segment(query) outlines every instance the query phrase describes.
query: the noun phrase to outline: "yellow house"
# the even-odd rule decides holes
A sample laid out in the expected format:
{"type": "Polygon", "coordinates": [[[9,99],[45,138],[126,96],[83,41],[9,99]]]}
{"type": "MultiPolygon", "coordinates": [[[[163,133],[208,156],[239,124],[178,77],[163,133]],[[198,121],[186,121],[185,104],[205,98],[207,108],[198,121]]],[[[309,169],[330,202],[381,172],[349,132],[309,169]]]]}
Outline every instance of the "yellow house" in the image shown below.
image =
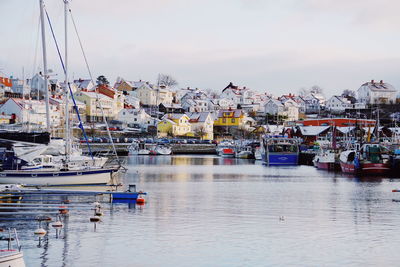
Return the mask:
{"type": "Polygon", "coordinates": [[[113,119],[116,115],[116,105],[114,99],[102,94],[97,94],[94,92],[81,91],[74,94],[74,98],[82,102],[86,105],[86,114],[88,122],[103,122],[103,115],[99,104],[97,98],[98,97],[104,112],[105,117],[108,119],[113,119]]]}
{"type": "Polygon", "coordinates": [[[240,109],[229,109],[227,110],[219,110],[218,116],[214,123],[214,126],[237,127],[241,127],[244,126],[244,122],[246,117],[245,113],[240,109]]]}
{"type": "Polygon", "coordinates": [[[160,137],[164,137],[169,135],[176,136],[190,136],[194,134],[191,131],[191,125],[189,121],[190,119],[187,115],[183,114],[168,114],[164,115],[161,121],[157,124],[157,128],[158,136],[160,137]]]}

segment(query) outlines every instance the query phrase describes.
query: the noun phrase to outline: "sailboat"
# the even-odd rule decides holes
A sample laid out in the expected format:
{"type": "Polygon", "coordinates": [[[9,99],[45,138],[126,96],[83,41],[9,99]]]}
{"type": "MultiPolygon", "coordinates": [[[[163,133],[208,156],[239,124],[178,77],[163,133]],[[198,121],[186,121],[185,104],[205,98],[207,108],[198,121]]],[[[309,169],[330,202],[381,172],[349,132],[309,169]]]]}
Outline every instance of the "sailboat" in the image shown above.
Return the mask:
{"type": "MultiPolygon", "coordinates": [[[[65,144],[65,154],[61,160],[54,162],[50,156],[41,154],[35,156],[48,160],[45,162],[40,162],[40,168],[30,168],[29,163],[34,159],[29,157],[19,158],[14,155],[10,155],[7,159],[12,167],[11,169],[6,169],[0,172],[0,183],[5,184],[49,185],[74,185],[107,184],[112,178],[114,173],[118,171],[119,167],[115,168],[114,167],[106,168],[101,160],[96,163],[95,159],[92,155],[93,165],[84,164],[85,160],[73,160],[74,155],[71,144],[69,113],[69,99],[71,96],[76,109],[76,104],[72,94],[71,88],[69,87],[67,62],[68,56],[68,40],[67,35],[68,15],[69,5],[68,0],[64,0],[65,18],[65,57],[63,62],[61,58],[65,76],[65,97],[66,103],[65,108],[66,122],[65,127],[66,131],[65,144]]],[[[48,86],[46,44],[44,21],[44,0],[39,0],[40,8],[42,39],[44,76],[45,96],[46,99],[47,129],[50,133],[49,97],[48,86]]],[[[84,129],[80,121],[81,129],[84,129]]]]}

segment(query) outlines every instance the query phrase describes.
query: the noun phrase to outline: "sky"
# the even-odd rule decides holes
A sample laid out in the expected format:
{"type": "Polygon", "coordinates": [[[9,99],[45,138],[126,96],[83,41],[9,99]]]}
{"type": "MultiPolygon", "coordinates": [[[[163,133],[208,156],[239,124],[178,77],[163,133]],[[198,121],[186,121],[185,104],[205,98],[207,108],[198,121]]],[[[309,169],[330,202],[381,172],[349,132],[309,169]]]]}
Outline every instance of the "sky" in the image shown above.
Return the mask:
{"type": "MultiPolygon", "coordinates": [[[[158,73],[171,74],[178,82],[180,87],[195,87],[220,91],[230,82],[259,91],[278,95],[317,85],[324,89],[325,95],[339,94],[345,89],[358,89],[361,84],[372,79],[383,80],[400,89],[400,66],[399,1],[392,0],[198,0],[70,0],[70,6],[94,77],[104,75],[113,83],[119,75],[127,80],[147,80],[155,82],[158,73]]],[[[1,17],[0,62],[0,71],[13,77],[31,76],[42,66],[41,47],[39,36],[39,0],[0,0],[1,17]]],[[[89,78],[76,35],[70,22],[69,27],[69,68],[72,78],[89,78]]],[[[62,51],[64,51],[64,13],[62,0],[44,0],[62,51]]],[[[49,68],[53,69],[54,78],[63,79],[54,44],[46,25],[49,68]]]]}

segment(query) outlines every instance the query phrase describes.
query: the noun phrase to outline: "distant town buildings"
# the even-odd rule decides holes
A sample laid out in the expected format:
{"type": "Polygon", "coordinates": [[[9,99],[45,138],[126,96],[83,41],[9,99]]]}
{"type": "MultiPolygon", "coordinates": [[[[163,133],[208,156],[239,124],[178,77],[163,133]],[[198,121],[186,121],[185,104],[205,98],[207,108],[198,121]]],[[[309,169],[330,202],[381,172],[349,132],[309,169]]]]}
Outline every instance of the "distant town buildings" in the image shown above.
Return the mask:
{"type": "MultiPolygon", "coordinates": [[[[205,90],[193,87],[177,89],[143,80],[131,81],[119,77],[112,87],[109,83],[94,82],[90,79],[81,78],[73,80],[67,87],[62,80],[49,79],[48,88],[50,99],[50,118],[52,127],[57,127],[65,122],[65,91],[70,88],[75,100],[74,105],[70,100],[70,111],[72,120],[77,122],[77,115],[73,115],[76,109],[83,121],[92,124],[103,123],[105,118],[134,132],[145,133],[152,131],[160,137],[168,136],[212,139],[219,134],[229,134],[235,131],[245,131],[250,132],[267,123],[295,123],[313,117],[347,117],[351,112],[356,113],[375,104],[395,104],[400,95],[393,86],[382,81],[376,82],[372,80],[361,85],[355,94],[350,93],[325,97],[320,89],[316,88],[303,92],[301,96],[290,92],[276,97],[266,92],[259,92],[244,86],[235,85],[231,82],[221,90],[205,90]]],[[[39,72],[29,79],[22,79],[11,77],[0,77],[0,124],[34,124],[40,127],[46,127],[46,111],[44,101],[45,92],[43,75],[39,72]]],[[[299,128],[298,133],[305,137],[309,134],[308,130],[299,128]]]]}

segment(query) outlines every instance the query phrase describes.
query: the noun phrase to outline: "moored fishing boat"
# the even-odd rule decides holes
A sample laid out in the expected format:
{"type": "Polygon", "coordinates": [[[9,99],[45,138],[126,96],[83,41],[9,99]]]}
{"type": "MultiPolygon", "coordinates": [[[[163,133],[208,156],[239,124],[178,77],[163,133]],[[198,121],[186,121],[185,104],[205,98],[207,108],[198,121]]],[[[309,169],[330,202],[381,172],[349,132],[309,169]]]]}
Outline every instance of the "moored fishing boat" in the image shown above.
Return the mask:
{"type": "Polygon", "coordinates": [[[314,165],[319,169],[335,171],[336,170],[340,170],[340,163],[338,157],[338,155],[336,151],[331,149],[321,149],[315,157],[313,161],[314,165]]]}
{"type": "Polygon", "coordinates": [[[352,149],[344,151],[340,154],[340,163],[341,169],[343,173],[365,175],[384,175],[390,172],[391,165],[387,153],[387,149],[382,146],[378,144],[364,144],[360,150],[352,149]]]}
{"type": "Polygon", "coordinates": [[[263,160],[266,165],[271,166],[278,165],[276,166],[283,165],[287,166],[294,165],[298,165],[299,155],[299,148],[297,139],[293,138],[281,137],[271,137],[266,135],[262,139],[262,144],[261,144],[264,148],[263,160]]]}
{"type": "Polygon", "coordinates": [[[235,146],[233,142],[229,141],[222,141],[217,147],[217,152],[219,156],[227,158],[231,158],[235,157],[235,146]]]}

